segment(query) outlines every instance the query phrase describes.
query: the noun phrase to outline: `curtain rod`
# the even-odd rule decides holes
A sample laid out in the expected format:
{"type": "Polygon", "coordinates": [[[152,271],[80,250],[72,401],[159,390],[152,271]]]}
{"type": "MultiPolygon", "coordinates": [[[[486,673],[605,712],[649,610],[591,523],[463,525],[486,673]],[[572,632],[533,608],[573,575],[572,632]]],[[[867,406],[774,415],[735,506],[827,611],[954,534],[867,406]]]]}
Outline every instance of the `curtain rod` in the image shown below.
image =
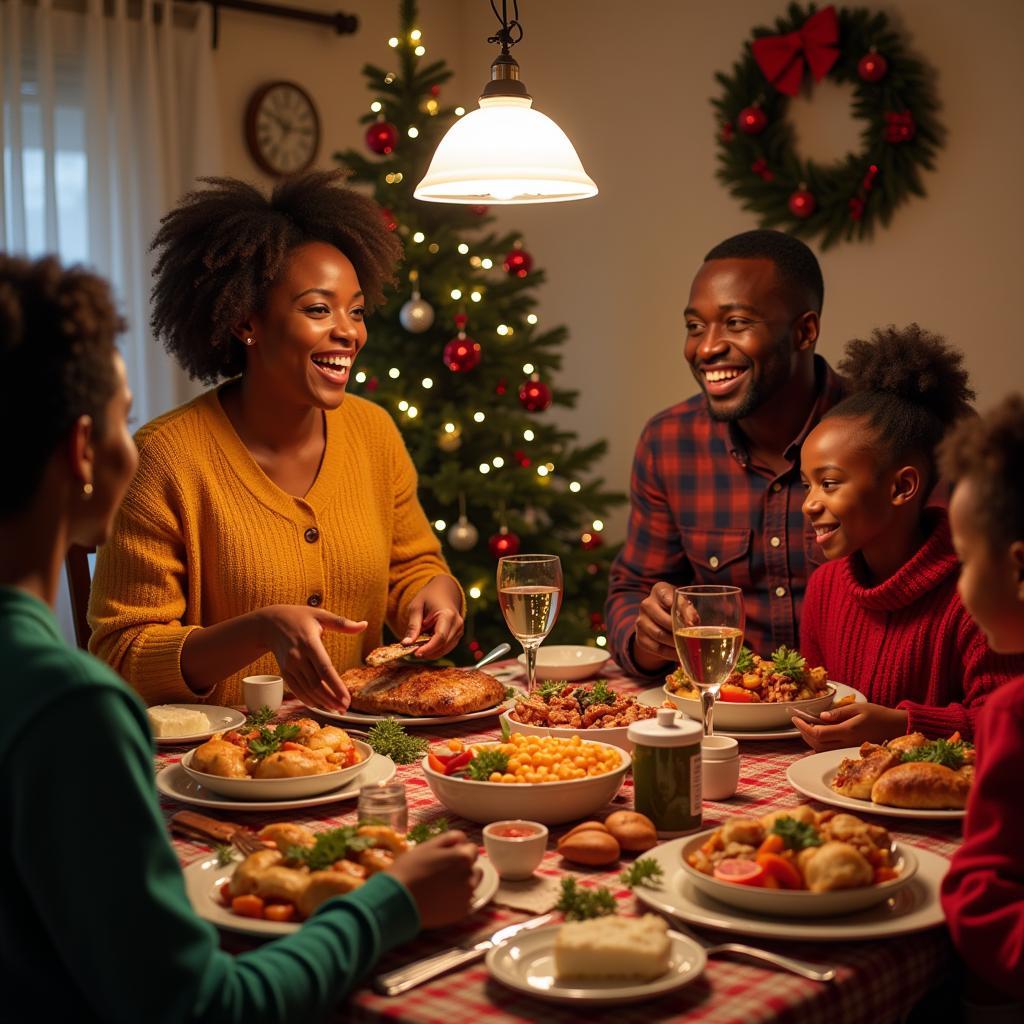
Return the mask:
{"type": "Polygon", "coordinates": [[[340,12],[328,13],[264,2],[260,0],[184,0],[189,3],[207,2],[212,9],[212,47],[217,49],[219,34],[219,10],[224,9],[237,10],[260,15],[296,20],[331,26],[338,35],[354,34],[357,30],[359,22],[357,16],[340,12]]]}

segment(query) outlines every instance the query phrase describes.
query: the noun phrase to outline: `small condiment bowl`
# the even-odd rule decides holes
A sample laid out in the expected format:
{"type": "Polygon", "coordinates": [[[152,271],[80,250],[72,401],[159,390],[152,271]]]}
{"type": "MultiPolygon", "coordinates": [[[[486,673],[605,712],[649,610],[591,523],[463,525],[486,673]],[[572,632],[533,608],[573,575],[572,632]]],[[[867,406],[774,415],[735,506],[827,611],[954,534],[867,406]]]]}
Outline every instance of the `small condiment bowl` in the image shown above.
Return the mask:
{"type": "Polygon", "coordinates": [[[703,737],[701,745],[702,775],[702,798],[709,800],[725,800],[735,795],[738,785],[740,770],[740,761],[737,739],[725,736],[714,735],[703,737]]]}
{"type": "Polygon", "coordinates": [[[519,819],[492,822],[483,829],[484,846],[488,856],[501,878],[512,881],[529,878],[540,864],[546,849],[549,832],[546,826],[538,822],[519,819]],[[509,835],[502,832],[527,832],[527,835],[509,835]]]}
{"type": "Polygon", "coordinates": [[[284,686],[282,677],[278,675],[255,675],[242,678],[243,698],[246,707],[251,714],[256,714],[264,705],[272,711],[276,711],[280,708],[283,701],[284,686]]]}

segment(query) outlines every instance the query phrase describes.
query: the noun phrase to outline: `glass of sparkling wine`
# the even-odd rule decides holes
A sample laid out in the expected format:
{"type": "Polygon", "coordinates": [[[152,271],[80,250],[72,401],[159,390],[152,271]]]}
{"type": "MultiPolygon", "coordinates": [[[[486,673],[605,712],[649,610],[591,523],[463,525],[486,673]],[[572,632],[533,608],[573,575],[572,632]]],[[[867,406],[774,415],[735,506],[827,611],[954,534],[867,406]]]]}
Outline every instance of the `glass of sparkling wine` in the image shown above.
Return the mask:
{"type": "Polygon", "coordinates": [[[700,691],[704,734],[713,735],[713,707],[722,684],[734,670],[741,648],[745,624],[745,613],[741,588],[731,586],[695,585],[677,588],[674,594],[672,615],[674,640],[681,666],[700,691]]]}
{"type": "Polygon", "coordinates": [[[536,682],[536,652],[556,622],[561,603],[563,590],[563,579],[559,557],[550,555],[526,554],[499,558],[497,573],[497,586],[499,603],[509,629],[522,645],[526,656],[529,692],[533,693],[536,682]]]}

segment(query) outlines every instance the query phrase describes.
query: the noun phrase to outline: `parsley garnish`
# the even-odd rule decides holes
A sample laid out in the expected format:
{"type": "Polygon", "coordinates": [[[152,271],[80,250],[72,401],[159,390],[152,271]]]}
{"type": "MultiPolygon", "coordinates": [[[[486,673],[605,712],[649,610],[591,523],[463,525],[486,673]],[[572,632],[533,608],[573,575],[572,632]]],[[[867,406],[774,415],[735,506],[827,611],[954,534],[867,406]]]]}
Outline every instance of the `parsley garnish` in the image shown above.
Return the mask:
{"type": "Polygon", "coordinates": [[[503,774],[507,772],[509,759],[508,755],[498,750],[478,750],[472,760],[468,762],[467,769],[470,778],[477,781],[487,781],[494,772],[503,774]]]}
{"type": "Polygon", "coordinates": [[[410,842],[417,844],[421,843],[448,830],[450,826],[446,818],[441,817],[430,822],[420,822],[408,830],[406,839],[410,842]]]}
{"type": "Polygon", "coordinates": [[[955,771],[963,766],[966,752],[969,746],[961,742],[950,742],[944,739],[938,739],[926,743],[914,749],[906,750],[901,753],[901,761],[906,762],[931,762],[943,765],[955,771]]]}
{"type": "Polygon", "coordinates": [[[384,719],[371,727],[367,736],[367,742],[376,753],[389,757],[397,764],[409,764],[419,759],[427,752],[428,740],[409,735],[403,726],[394,719],[384,719]]]}
{"type": "Polygon", "coordinates": [[[230,844],[216,844],[214,850],[217,860],[219,866],[226,866],[234,862],[235,858],[235,848],[230,844]]]}
{"type": "Polygon", "coordinates": [[[753,653],[747,646],[742,646],[735,669],[739,673],[743,674],[754,671],[753,653]]]}
{"type": "Polygon", "coordinates": [[[562,891],[555,909],[561,911],[567,920],[582,920],[609,915],[616,913],[617,905],[615,898],[607,887],[592,889],[580,887],[577,883],[575,876],[569,875],[562,879],[561,885],[562,891]]]}
{"type": "Polygon", "coordinates": [[[772,655],[772,668],[776,674],[786,676],[798,683],[803,681],[806,669],[806,660],[796,651],[781,645],[772,655]]]}
{"type": "Polygon", "coordinates": [[[258,711],[250,713],[245,720],[241,729],[244,731],[250,731],[254,729],[259,729],[268,726],[274,719],[276,713],[266,705],[262,705],[258,711]]]}
{"type": "Polygon", "coordinates": [[[583,711],[592,706],[614,702],[616,696],[609,688],[605,680],[600,680],[589,688],[581,687],[574,690],[573,695],[583,711]]]}
{"type": "Polygon", "coordinates": [[[653,857],[639,858],[628,868],[623,870],[619,876],[621,883],[630,889],[641,885],[653,888],[659,887],[664,874],[661,866],[653,857]]]}
{"type": "Polygon", "coordinates": [[[300,733],[300,727],[294,724],[285,723],[277,725],[272,732],[267,726],[260,727],[258,736],[249,741],[248,750],[255,757],[261,760],[280,750],[282,743],[295,739],[300,733]]]}
{"type": "Polygon", "coordinates": [[[520,695],[520,691],[515,687],[510,685],[505,687],[505,691],[504,700],[511,700],[520,695]]]}
{"type": "Polygon", "coordinates": [[[781,837],[787,849],[798,851],[808,847],[822,845],[822,839],[814,826],[799,821],[789,816],[785,816],[776,819],[773,824],[771,832],[781,837]]]}
{"type": "Polygon", "coordinates": [[[567,681],[563,680],[545,680],[538,685],[534,691],[535,695],[541,697],[546,703],[550,703],[552,698],[560,695],[562,691],[567,685],[567,681]]]}
{"type": "Polygon", "coordinates": [[[285,856],[288,861],[306,865],[312,871],[325,870],[336,862],[345,858],[350,852],[357,853],[375,845],[373,836],[361,836],[357,834],[357,826],[344,826],[339,828],[318,833],[313,847],[290,846],[285,856]]]}

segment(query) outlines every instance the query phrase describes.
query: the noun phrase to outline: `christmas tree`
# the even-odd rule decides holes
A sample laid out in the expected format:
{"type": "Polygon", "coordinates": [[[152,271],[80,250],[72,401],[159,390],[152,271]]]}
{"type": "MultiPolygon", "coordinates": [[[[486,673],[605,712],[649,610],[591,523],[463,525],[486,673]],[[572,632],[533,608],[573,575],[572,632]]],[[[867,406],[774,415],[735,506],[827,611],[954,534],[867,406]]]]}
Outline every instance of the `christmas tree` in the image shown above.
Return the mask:
{"type": "Polygon", "coordinates": [[[580,447],[573,432],[558,429],[546,412],[551,405],[573,407],[577,393],[553,385],[567,329],[541,325],[534,311],[544,276],[517,233],[494,233],[487,208],[419,202],[412,196],[442,135],[466,109],[443,104],[442,87],[452,74],[443,61],[427,62],[414,0],[401,0],[399,33],[389,40],[397,66],[390,70],[368,65],[362,70],[374,100],[364,118],[369,155],[353,149],[334,156],[352,171],[352,182],[368,186],[406,248],[400,288],[374,316],[371,339],[350,387],[387,408],[397,420],[419,474],[421,503],[443,540],[444,554],[467,593],[465,649],[455,653],[470,661],[510,637],[497,604],[495,577],[498,556],[522,551],[559,555],[563,570],[566,597],[549,642],[605,644],[603,613],[608,566],[614,551],[602,543],[603,516],[625,496],[607,491],[590,470],[607,448],[603,441],[580,447]]]}

